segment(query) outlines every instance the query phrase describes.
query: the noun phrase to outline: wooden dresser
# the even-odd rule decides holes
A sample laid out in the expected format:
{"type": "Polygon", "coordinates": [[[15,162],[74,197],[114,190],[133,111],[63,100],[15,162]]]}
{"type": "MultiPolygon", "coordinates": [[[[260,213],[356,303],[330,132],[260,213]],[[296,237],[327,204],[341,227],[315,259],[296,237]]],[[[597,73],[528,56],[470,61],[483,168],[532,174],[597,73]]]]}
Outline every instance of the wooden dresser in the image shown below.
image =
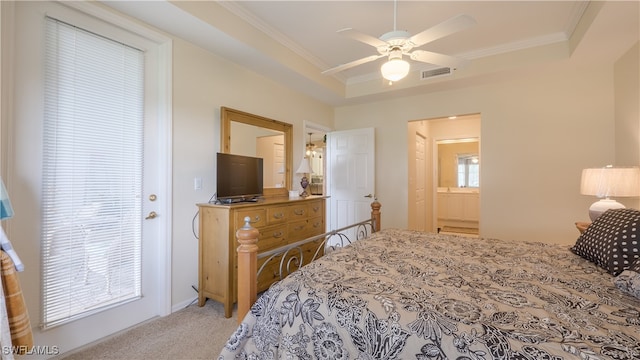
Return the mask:
{"type": "MultiPolygon", "coordinates": [[[[237,248],[236,231],[244,225],[244,218],[248,216],[253,227],[259,230],[258,254],[317,235],[325,233],[325,197],[312,196],[302,199],[274,198],[255,203],[243,203],[227,205],[199,204],[199,268],[198,305],[203,306],[207,298],[224,303],[226,318],[231,317],[233,305],[237,300],[237,248]]],[[[266,290],[272,283],[279,279],[279,261],[271,260],[258,279],[258,292],[266,290]]],[[[303,263],[308,264],[321,240],[303,246],[303,263]]],[[[263,264],[266,259],[259,259],[258,268],[263,264]]]]}

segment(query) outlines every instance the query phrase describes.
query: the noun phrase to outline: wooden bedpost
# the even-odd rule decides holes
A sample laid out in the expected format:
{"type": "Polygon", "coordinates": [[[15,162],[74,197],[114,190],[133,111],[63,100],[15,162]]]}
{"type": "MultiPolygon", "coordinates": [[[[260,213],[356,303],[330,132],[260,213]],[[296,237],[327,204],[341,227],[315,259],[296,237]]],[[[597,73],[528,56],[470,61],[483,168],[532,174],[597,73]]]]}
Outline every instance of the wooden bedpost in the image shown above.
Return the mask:
{"type": "Polygon", "coordinates": [[[240,324],[257,298],[257,256],[258,248],[257,244],[259,235],[259,231],[251,226],[249,217],[244,218],[245,223],[243,227],[237,230],[236,236],[240,245],[237,247],[238,257],[238,292],[237,296],[238,302],[238,307],[237,322],[240,324]]]}
{"type": "Polygon", "coordinates": [[[375,199],[371,204],[372,211],[371,212],[371,216],[375,223],[375,227],[372,232],[376,232],[380,231],[381,227],[381,211],[380,213],[381,204],[375,199]]]}

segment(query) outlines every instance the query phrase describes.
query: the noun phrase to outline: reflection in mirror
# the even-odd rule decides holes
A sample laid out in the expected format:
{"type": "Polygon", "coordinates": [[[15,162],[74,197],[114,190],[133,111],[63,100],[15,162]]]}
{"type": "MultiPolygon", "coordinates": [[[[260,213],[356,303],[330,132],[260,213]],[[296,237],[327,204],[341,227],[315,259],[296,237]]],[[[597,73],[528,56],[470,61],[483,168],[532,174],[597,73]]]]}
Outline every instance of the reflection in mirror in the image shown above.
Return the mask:
{"type": "Polygon", "coordinates": [[[291,188],[292,146],[292,125],[290,124],[233,109],[221,107],[221,148],[222,152],[263,158],[263,164],[265,196],[288,196],[287,189],[291,188]]]}
{"type": "Polygon", "coordinates": [[[477,152],[472,154],[459,154],[457,158],[458,162],[458,168],[457,187],[479,187],[479,161],[477,152]]]}
{"type": "Polygon", "coordinates": [[[230,151],[234,154],[249,156],[258,157],[263,159],[263,181],[264,187],[271,188],[276,188],[285,187],[284,177],[285,167],[285,156],[284,133],[280,131],[276,131],[242,123],[232,122],[231,127],[231,132],[233,135],[230,142],[230,151]],[[255,141],[249,141],[249,139],[255,139],[255,141]]]}
{"type": "Polygon", "coordinates": [[[309,137],[306,146],[305,156],[310,159],[310,166],[312,170],[309,188],[311,195],[323,195],[324,191],[324,174],[325,160],[324,156],[325,144],[325,137],[324,133],[316,132],[308,132],[309,137]]]}
{"type": "Polygon", "coordinates": [[[451,188],[479,188],[479,174],[480,168],[478,139],[458,139],[456,140],[444,140],[438,141],[438,187],[451,188]]]}

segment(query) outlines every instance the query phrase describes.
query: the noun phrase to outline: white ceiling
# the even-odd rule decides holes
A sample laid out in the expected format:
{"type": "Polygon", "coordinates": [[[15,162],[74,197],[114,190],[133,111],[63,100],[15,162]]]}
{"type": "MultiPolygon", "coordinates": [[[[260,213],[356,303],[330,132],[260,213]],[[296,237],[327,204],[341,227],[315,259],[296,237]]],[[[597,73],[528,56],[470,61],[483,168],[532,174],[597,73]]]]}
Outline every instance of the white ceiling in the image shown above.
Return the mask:
{"type": "MultiPolygon", "coordinates": [[[[519,47],[566,40],[573,30],[586,2],[561,2],[549,1],[540,3],[524,2],[470,2],[400,1],[397,6],[396,29],[416,34],[458,14],[468,14],[477,20],[478,26],[430,43],[421,48],[431,51],[466,57],[474,57],[486,52],[499,52],[519,47]]],[[[394,3],[390,1],[324,1],[320,2],[264,1],[244,1],[228,4],[229,8],[238,9],[251,14],[269,27],[299,46],[322,68],[328,68],[375,53],[375,49],[367,45],[341,36],[335,31],[346,28],[353,28],[376,37],[394,29],[394,3]]],[[[371,73],[378,75],[378,70],[383,60],[348,70],[342,74],[348,78],[371,73]]]]}
{"type": "Polygon", "coordinates": [[[500,71],[481,60],[490,59],[495,63],[506,63],[510,69],[515,65],[507,60],[514,54],[529,50],[527,59],[536,59],[534,50],[546,55],[539,58],[569,57],[587,35],[592,36],[591,46],[601,47],[594,53],[619,56],[638,40],[638,1],[632,1],[593,5],[586,1],[398,1],[397,6],[396,28],[415,34],[459,14],[468,14],[478,22],[474,27],[424,45],[420,49],[458,56],[471,60],[471,65],[444,79],[420,80],[418,71],[438,67],[433,65],[411,61],[412,74],[391,86],[380,77],[379,68],[385,60],[381,59],[329,76],[319,74],[323,70],[376,53],[375,48],[335,33],[341,29],[349,27],[376,37],[394,29],[394,3],[390,1],[355,1],[232,1],[218,2],[196,1],[103,1],[106,5],[135,17],[167,32],[186,39],[223,57],[333,105],[368,100],[395,94],[407,95],[431,89],[456,78],[469,78],[482,73],[500,71]],[[590,28],[596,28],[601,36],[588,35],[597,31],[590,28]]]}

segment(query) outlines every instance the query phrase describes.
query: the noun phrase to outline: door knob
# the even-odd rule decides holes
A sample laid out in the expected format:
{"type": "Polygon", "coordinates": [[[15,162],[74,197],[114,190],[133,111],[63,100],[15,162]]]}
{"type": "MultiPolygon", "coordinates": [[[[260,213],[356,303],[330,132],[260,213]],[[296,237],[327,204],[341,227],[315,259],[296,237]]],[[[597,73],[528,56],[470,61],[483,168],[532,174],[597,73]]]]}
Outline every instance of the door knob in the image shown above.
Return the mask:
{"type": "Polygon", "coordinates": [[[371,198],[374,196],[372,194],[368,194],[368,195],[363,196],[367,198],[371,198]]]}
{"type": "Polygon", "coordinates": [[[153,219],[157,217],[157,213],[155,211],[151,211],[145,219],[147,220],[149,219],[153,219]]]}

